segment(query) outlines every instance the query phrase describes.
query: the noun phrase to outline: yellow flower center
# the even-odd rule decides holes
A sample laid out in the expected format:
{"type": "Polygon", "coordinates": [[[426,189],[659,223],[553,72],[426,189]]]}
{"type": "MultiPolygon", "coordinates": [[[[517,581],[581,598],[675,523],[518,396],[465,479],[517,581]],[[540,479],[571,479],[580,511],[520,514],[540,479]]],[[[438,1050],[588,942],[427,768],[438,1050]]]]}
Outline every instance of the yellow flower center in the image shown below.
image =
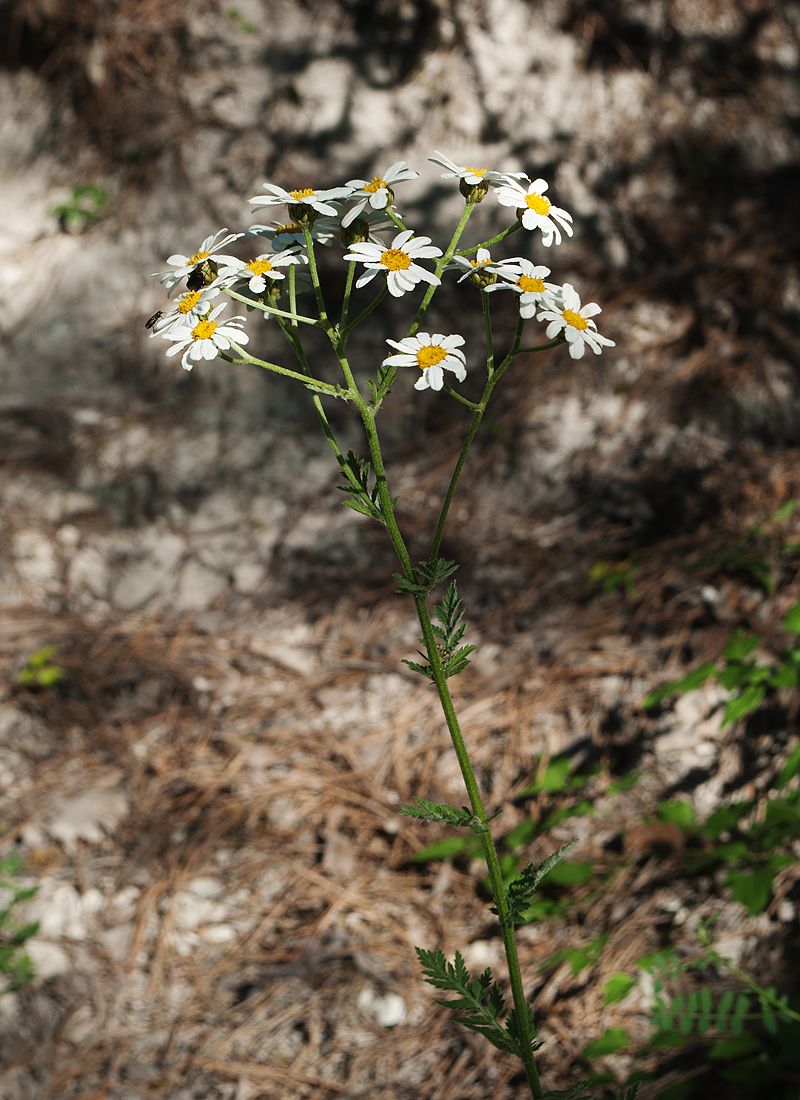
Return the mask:
{"type": "Polygon", "coordinates": [[[411,267],[411,259],[405,252],[399,249],[386,249],[381,256],[381,262],[388,270],[403,270],[411,267]]]}
{"type": "Polygon", "coordinates": [[[474,269],[475,268],[481,267],[485,264],[489,262],[489,260],[482,260],[474,259],[470,261],[470,262],[474,269]]]}
{"type": "Polygon", "coordinates": [[[191,333],[194,340],[203,340],[211,338],[217,327],[216,321],[200,320],[191,333]]]}
{"type": "Polygon", "coordinates": [[[314,196],[314,190],[311,188],[305,188],[291,191],[290,194],[295,200],[300,200],[314,196]]]}
{"type": "Polygon", "coordinates": [[[545,288],[544,281],[542,278],[531,277],[523,274],[520,277],[517,284],[523,292],[543,292],[545,288]]]}
{"type": "Polygon", "coordinates": [[[188,292],[181,296],[177,306],[178,312],[185,315],[189,313],[196,305],[202,295],[201,291],[188,292]]]}
{"type": "Polygon", "coordinates": [[[439,346],[431,345],[422,348],[417,353],[418,364],[422,370],[438,364],[447,356],[447,350],[439,346]]]}
{"type": "Polygon", "coordinates": [[[247,268],[256,276],[265,274],[267,272],[273,270],[272,266],[265,256],[252,261],[247,264],[247,268]]]}
{"type": "Polygon", "coordinates": [[[387,187],[387,185],[381,177],[374,177],[371,183],[367,184],[364,189],[365,192],[375,193],[380,190],[387,187]]]}
{"type": "Polygon", "coordinates": [[[572,327],[579,330],[586,330],[589,326],[589,322],[573,310],[566,309],[562,311],[562,315],[567,323],[572,327]]]}
{"type": "Polygon", "coordinates": [[[196,265],[209,257],[210,253],[206,251],[199,251],[188,259],[187,265],[196,265]]]}
{"type": "Polygon", "coordinates": [[[467,166],[465,170],[468,173],[475,175],[481,176],[485,174],[486,170],[485,168],[478,168],[467,166]]]}
{"type": "Polygon", "coordinates": [[[526,195],[525,199],[526,205],[536,213],[540,215],[547,215],[549,211],[551,204],[548,199],[538,194],[535,193],[526,195]]]}
{"type": "Polygon", "coordinates": [[[295,234],[299,233],[302,234],[302,231],[297,224],[293,223],[294,224],[282,224],[277,226],[275,230],[275,235],[284,234],[295,234]]]}

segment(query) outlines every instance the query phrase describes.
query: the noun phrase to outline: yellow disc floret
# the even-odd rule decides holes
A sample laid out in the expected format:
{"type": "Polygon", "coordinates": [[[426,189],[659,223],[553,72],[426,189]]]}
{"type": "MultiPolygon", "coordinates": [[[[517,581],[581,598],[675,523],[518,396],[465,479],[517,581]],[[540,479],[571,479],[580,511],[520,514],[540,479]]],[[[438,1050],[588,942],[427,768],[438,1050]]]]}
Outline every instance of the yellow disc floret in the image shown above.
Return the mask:
{"type": "Polygon", "coordinates": [[[381,262],[388,270],[404,270],[410,267],[412,262],[409,256],[403,251],[399,249],[386,249],[381,255],[381,262]]]}
{"type": "Polygon", "coordinates": [[[198,251],[187,260],[187,265],[196,265],[209,257],[210,253],[206,251],[198,251]]]}
{"type": "Polygon", "coordinates": [[[485,168],[477,168],[468,166],[465,171],[473,175],[481,176],[485,174],[486,170],[485,168]]]}
{"type": "Polygon", "coordinates": [[[271,264],[266,258],[262,257],[251,261],[247,264],[247,268],[256,276],[263,275],[267,272],[274,270],[271,264]]]}
{"type": "Polygon", "coordinates": [[[184,315],[188,314],[196,305],[202,295],[201,291],[188,292],[181,296],[177,305],[178,312],[184,315]]]}
{"type": "Polygon", "coordinates": [[[387,188],[387,185],[383,179],[379,177],[375,177],[371,182],[365,186],[364,191],[372,193],[375,193],[382,189],[387,188]]]}
{"type": "Polygon", "coordinates": [[[210,339],[216,330],[217,326],[216,322],[207,320],[200,320],[191,333],[194,340],[201,340],[210,339]]]}
{"type": "Polygon", "coordinates": [[[311,188],[305,188],[291,191],[290,194],[295,200],[300,200],[314,196],[314,190],[311,188]]]}
{"type": "Polygon", "coordinates": [[[567,324],[576,329],[583,330],[589,328],[589,322],[573,310],[565,309],[561,312],[567,324]]]}
{"type": "Polygon", "coordinates": [[[540,215],[547,215],[551,206],[549,200],[539,194],[533,193],[525,196],[525,202],[529,209],[540,215]]]}
{"type": "Polygon", "coordinates": [[[544,280],[541,278],[532,277],[522,274],[518,280],[517,284],[523,292],[531,292],[540,293],[544,291],[545,287],[544,280]]]}
{"type": "Polygon", "coordinates": [[[442,361],[447,355],[447,350],[439,346],[432,345],[421,348],[417,353],[417,358],[418,364],[422,370],[436,365],[442,361]]]}

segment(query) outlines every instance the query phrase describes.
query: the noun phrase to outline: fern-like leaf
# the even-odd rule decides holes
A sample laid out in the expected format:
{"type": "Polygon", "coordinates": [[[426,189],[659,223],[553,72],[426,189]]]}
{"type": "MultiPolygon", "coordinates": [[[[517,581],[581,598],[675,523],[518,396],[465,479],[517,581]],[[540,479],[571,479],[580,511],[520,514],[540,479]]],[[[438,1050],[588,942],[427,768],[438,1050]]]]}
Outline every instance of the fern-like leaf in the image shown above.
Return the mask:
{"type": "Polygon", "coordinates": [[[435,1002],[455,1012],[452,1020],[482,1035],[501,1051],[521,1056],[516,1026],[503,1028],[498,1019],[504,1008],[504,996],[488,968],[476,979],[471,979],[461,954],[457,951],[453,963],[447,962],[441,949],[434,952],[416,948],[416,952],[423,970],[423,979],[436,988],[459,994],[454,998],[435,1002]]]}
{"type": "MultiPolygon", "coordinates": [[[[517,877],[510,884],[508,888],[508,900],[511,916],[515,923],[519,923],[525,910],[530,907],[533,897],[545,875],[557,864],[566,857],[576,844],[578,840],[573,840],[552,854],[537,867],[531,863],[523,869],[517,877]]],[[[490,911],[496,914],[498,909],[494,908],[490,911]]]]}
{"type": "Polygon", "coordinates": [[[458,827],[474,828],[479,822],[473,813],[466,807],[456,808],[447,804],[440,803],[421,798],[417,798],[418,807],[404,803],[400,811],[401,815],[415,818],[423,821],[443,823],[458,827]]]}
{"type": "MultiPolygon", "coordinates": [[[[473,645],[459,645],[466,630],[466,625],[463,621],[463,603],[457,592],[456,582],[452,581],[441,604],[434,607],[434,613],[440,625],[432,624],[432,629],[436,639],[436,645],[443,673],[446,678],[456,675],[464,670],[469,663],[469,656],[477,647],[473,645]]],[[[435,679],[430,663],[422,664],[404,659],[403,663],[431,680],[435,679]]],[[[452,571],[449,567],[454,563],[441,562],[437,560],[433,566],[448,566],[447,576],[452,571]]],[[[406,584],[404,591],[411,591],[411,586],[406,584]]],[[[427,562],[422,562],[420,568],[429,566],[427,562]]],[[[420,653],[421,658],[425,659],[425,654],[420,653]]],[[[420,639],[420,643],[424,645],[424,639],[420,639]]]]}

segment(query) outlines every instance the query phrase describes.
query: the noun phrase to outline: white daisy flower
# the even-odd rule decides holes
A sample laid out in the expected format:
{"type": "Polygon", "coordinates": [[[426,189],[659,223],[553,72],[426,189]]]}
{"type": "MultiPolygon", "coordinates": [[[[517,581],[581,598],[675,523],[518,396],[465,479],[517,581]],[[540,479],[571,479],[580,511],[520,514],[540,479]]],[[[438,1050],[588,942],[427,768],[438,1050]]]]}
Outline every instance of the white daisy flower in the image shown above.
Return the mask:
{"type": "Polygon", "coordinates": [[[347,187],[352,189],[349,198],[357,200],[354,206],[342,219],[341,225],[345,228],[361,215],[368,204],[374,211],[383,211],[394,200],[392,185],[419,177],[419,173],[408,168],[405,161],[397,161],[389,167],[383,175],[374,177],[371,181],[356,179],[348,181],[347,187]]]}
{"type": "MultiPolygon", "coordinates": [[[[273,222],[269,225],[255,224],[249,227],[245,237],[260,236],[270,239],[274,252],[282,252],[294,246],[302,246],[306,243],[302,227],[295,223],[285,223],[273,222]]],[[[320,217],[310,228],[312,238],[315,242],[324,245],[328,245],[332,242],[337,222],[331,217],[320,217]]]]}
{"type": "Polygon", "coordinates": [[[556,307],[560,300],[561,286],[545,281],[545,277],[551,273],[547,266],[534,265],[528,260],[521,257],[516,257],[509,261],[505,270],[501,273],[503,281],[488,287],[486,291],[495,291],[501,289],[509,289],[519,294],[519,313],[525,320],[535,316],[537,306],[556,307]]]}
{"type": "Polygon", "coordinates": [[[350,193],[348,187],[341,187],[322,190],[316,190],[311,188],[297,189],[290,192],[276,185],[265,183],[264,187],[270,194],[255,196],[248,201],[257,209],[267,207],[285,205],[289,207],[296,206],[307,207],[318,214],[331,216],[336,214],[336,210],[327,200],[346,197],[350,193]]]}
{"type": "Polygon", "coordinates": [[[438,150],[433,150],[436,155],[427,159],[448,170],[440,175],[441,179],[456,178],[472,187],[484,183],[503,184],[512,179],[521,178],[526,178],[523,173],[504,173],[484,168],[459,166],[438,150]]]}
{"type": "Polygon", "coordinates": [[[415,389],[420,390],[430,388],[438,391],[444,387],[444,369],[454,373],[458,381],[463,381],[466,376],[465,355],[458,347],[464,343],[464,338],[456,334],[447,336],[440,334],[417,333],[398,342],[388,339],[387,343],[398,350],[400,354],[391,355],[383,361],[383,366],[415,366],[422,370],[422,375],[415,384],[415,389]]]}
{"type": "Polygon", "coordinates": [[[499,203],[516,209],[521,219],[523,227],[532,231],[539,227],[542,233],[542,244],[548,248],[554,241],[559,245],[562,239],[559,224],[570,237],[573,231],[571,227],[572,217],[568,212],[552,205],[544,195],[549,185],[542,179],[537,177],[527,188],[512,180],[497,189],[496,193],[499,203]]]}
{"type": "Polygon", "coordinates": [[[497,275],[514,278],[518,270],[518,262],[516,258],[492,262],[489,250],[485,248],[479,248],[475,258],[455,255],[447,266],[447,270],[456,266],[465,272],[459,279],[459,283],[472,276],[471,281],[476,285],[489,289],[495,282],[497,275]]]}
{"type": "Polygon", "coordinates": [[[389,293],[398,298],[411,289],[422,279],[433,285],[441,284],[438,276],[414,263],[415,259],[440,257],[442,250],[430,244],[430,238],[423,236],[414,238],[412,230],[405,230],[395,236],[389,248],[385,248],[382,243],[362,242],[353,244],[343,259],[362,261],[367,269],[356,282],[356,287],[362,287],[371,281],[380,270],[387,273],[389,293]]]}
{"type": "Polygon", "coordinates": [[[306,256],[295,249],[291,249],[270,255],[262,255],[248,262],[240,261],[234,266],[227,267],[220,273],[220,277],[233,282],[247,280],[248,287],[254,294],[261,295],[267,287],[269,280],[281,280],[285,278],[285,273],[276,269],[282,266],[300,264],[306,262],[306,256]]]}
{"type": "Polygon", "coordinates": [[[596,330],[596,324],[591,318],[601,312],[601,308],[595,303],[589,303],[582,307],[579,296],[571,284],[565,283],[561,289],[561,302],[552,304],[553,308],[546,309],[538,314],[538,321],[546,320],[550,322],[546,330],[547,339],[552,339],[563,330],[564,336],[569,346],[569,354],[574,359],[583,357],[587,344],[596,355],[600,355],[603,346],[615,347],[615,342],[599,334],[596,330]]]}
{"type": "Polygon", "coordinates": [[[211,309],[210,301],[218,296],[224,284],[216,282],[198,291],[188,291],[179,298],[171,311],[163,314],[151,327],[151,337],[161,335],[181,329],[191,329],[198,320],[211,309]]]}
{"type": "Polygon", "coordinates": [[[177,269],[172,271],[152,273],[159,276],[162,284],[168,284],[168,298],[180,282],[189,275],[197,266],[213,256],[216,263],[235,262],[235,257],[220,254],[218,251],[244,235],[240,233],[224,235],[228,232],[225,228],[206,238],[198,250],[191,256],[175,254],[167,258],[167,263],[177,269]]]}
{"type": "Polygon", "coordinates": [[[173,346],[165,352],[168,357],[176,355],[183,351],[181,362],[185,370],[191,370],[194,363],[203,360],[211,360],[217,357],[219,351],[227,349],[233,341],[240,345],[249,342],[249,336],[241,330],[246,318],[238,316],[223,324],[218,324],[217,317],[227,306],[228,302],[223,302],[210,311],[206,317],[198,320],[191,329],[181,328],[170,333],[164,333],[164,338],[174,340],[173,346]]]}

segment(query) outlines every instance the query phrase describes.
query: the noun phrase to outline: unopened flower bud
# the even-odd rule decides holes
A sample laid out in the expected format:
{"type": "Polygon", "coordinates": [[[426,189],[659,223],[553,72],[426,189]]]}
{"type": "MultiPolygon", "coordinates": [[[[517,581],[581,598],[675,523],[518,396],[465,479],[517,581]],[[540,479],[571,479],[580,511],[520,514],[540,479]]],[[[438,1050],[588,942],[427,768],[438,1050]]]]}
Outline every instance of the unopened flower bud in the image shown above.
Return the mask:
{"type": "Polygon", "coordinates": [[[294,203],[287,206],[288,213],[292,221],[299,226],[306,226],[311,227],[320,215],[311,205],[304,203],[294,203]]]}
{"type": "Polygon", "coordinates": [[[470,183],[462,177],[459,182],[459,190],[466,200],[468,202],[477,204],[482,201],[489,189],[489,179],[482,180],[476,184],[470,183]]]}
{"type": "Polygon", "coordinates": [[[359,218],[346,227],[342,226],[340,232],[340,246],[346,249],[357,243],[365,242],[369,240],[369,226],[366,220],[359,218]]]}

